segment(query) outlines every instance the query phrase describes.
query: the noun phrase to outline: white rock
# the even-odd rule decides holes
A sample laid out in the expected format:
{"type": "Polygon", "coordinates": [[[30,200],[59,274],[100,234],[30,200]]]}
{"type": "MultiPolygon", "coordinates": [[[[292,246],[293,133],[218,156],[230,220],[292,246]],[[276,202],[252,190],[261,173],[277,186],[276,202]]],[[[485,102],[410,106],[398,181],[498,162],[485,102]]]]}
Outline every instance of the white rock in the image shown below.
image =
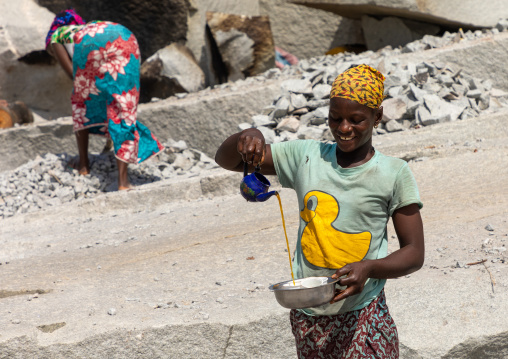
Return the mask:
{"type": "Polygon", "coordinates": [[[185,141],[183,140],[175,141],[171,139],[167,141],[166,146],[169,147],[177,152],[180,152],[188,148],[188,147],[185,141]]]}
{"type": "Polygon", "coordinates": [[[411,92],[417,101],[421,102],[422,101],[423,101],[425,95],[427,94],[426,91],[422,90],[412,83],[409,84],[411,92]]]}
{"type": "Polygon", "coordinates": [[[432,94],[428,94],[424,96],[424,102],[426,107],[429,111],[432,117],[438,120],[438,122],[442,122],[453,121],[457,119],[466,107],[461,106],[457,106],[440,98],[436,95],[432,94]]]}
{"type": "Polygon", "coordinates": [[[290,98],[291,105],[296,109],[299,109],[305,107],[307,103],[307,100],[303,94],[299,94],[291,93],[290,98]]]}
{"type": "Polygon", "coordinates": [[[184,171],[186,171],[190,169],[193,165],[193,161],[181,154],[177,154],[176,157],[175,161],[173,163],[173,167],[176,169],[180,169],[184,171]]]}
{"type": "Polygon", "coordinates": [[[56,62],[51,65],[28,65],[19,59],[31,54],[44,50],[46,34],[55,15],[45,7],[32,0],[19,0],[14,2],[6,1],[0,1],[0,52],[1,56],[0,65],[0,99],[5,99],[9,101],[21,98],[26,105],[32,108],[46,109],[62,115],[71,113],[71,105],[69,99],[69,94],[72,89],[72,83],[56,62]],[[38,69],[34,76],[34,67],[38,69]]]}
{"type": "Polygon", "coordinates": [[[274,143],[275,139],[276,136],[274,131],[264,126],[260,127],[257,129],[260,130],[263,135],[265,139],[265,143],[269,144],[274,143]]]}
{"type": "Polygon", "coordinates": [[[251,119],[255,127],[264,126],[272,126],[276,125],[276,122],[270,119],[270,117],[266,115],[254,115],[251,119]]]}
{"type": "Polygon", "coordinates": [[[301,126],[297,132],[297,135],[299,139],[320,139],[323,134],[324,130],[317,127],[310,126],[312,127],[301,126]]]}
{"type": "Polygon", "coordinates": [[[252,128],[252,125],[248,123],[243,122],[245,123],[241,123],[238,125],[238,129],[241,131],[246,130],[244,129],[252,128]]]}
{"type": "Polygon", "coordinates": [[[381,122],[386,123],[392,120],[397,120],[402,118],[405,114],[407,110],[407,106],[403,99],[399,98],[393,98],[385,100],[382,104],[383,110],[383,118],[381,122]]]}
{"type": "Polygon", "coordinates": [[[389,120],[385,125],[385,129],[389,132],[395,132],[404,130],[403,126],[396,120],[389,120]]]}
{"type": "Polygon", "coordinates": [[[387,93],[390,97],[395,98],[401,94],[403,89],[403,87],[401,86],[395,86],[388,89],[385,89],[385,94],[387,93]]]}
{"type": "Polygon", "coordinates": [[[299,127],[300,127],[300,122],[297,118],[293,116],[289,116],[282,119],[280,123],[278,124],[276,128],[281,131],[286,131],[293,132],[293,133],[297,132],[299,127]]]}
{"type": "Polygon", "coordinates": [[[293,79],[292,79],[284,81],[281,85],[281,87],[282,91],[309,95],[313,94],[312,89],[311,82],[307,80],[293,79]]]}
{"type": "Polygon", "coordinates": [[[507,30],[508,28],[508,19],[501,19],[503,20],[499,20],[499,21],[496,25],[496,29],[501,32],[507,30]]]}
{"type": "Polygon", "coordinates": [[[484,228],[485,230],[490,231],[494,231],[494,229],[492,225],[491,224],[487,224],[484,228]]]}
{"type": "MultiPolygon", "coordinates": [[[[162,65],[161,72],[157,75],[162,78],[166,78],[166,81],[172,81],[188,92],[195,92],[204,88],[205,80],[205,75],[191,51],[184,45],[175,42],[161,49],[146,60],[142,67],[148,66],[149,63],[153,61],[160,61],[162,65]]],[[[162,87],[165,81],[161,81],[161,85],[162,87]]],[[[179,98],[184,98],[180,96],[179,98]]]]}
{"type": "Polygon", "coordinates": [[[500,89],[492,88],[490,91],[491,96],[496,97],[504,97],[508,96],[508,92],[506,92],[500,89]]]}
{"type": "Polygon", "coordinates": [[[331,86],[327,84],[317,84],[312,90],[313,94],[316,99],[321,99],[326,98],[330,96],[331,86]]]}
{"type": "Polygon", "coordinates": [[[272,114],[273,118],[279,118],[283,117],[288,113],[290,106],[291,105],[289,99],[284,96],[282,96],[277,102],[275,106],[275,109],[272,114]]]}
{"type": "Polygon", "coordinates": [[[416,116],[418,123],[419,123],[424,126],[432,125],[433,124],[438,123],[438,119],[434,117],[433,118],[431,114],[424,106],[420,106],[416,111],[416,116]]]}
{"type": "Polygon", "coordinates": [[[478,98],[482,95],[482,91],[478,89],[470,89],[466,94],[467,97],[472,98],[478,98]]]}

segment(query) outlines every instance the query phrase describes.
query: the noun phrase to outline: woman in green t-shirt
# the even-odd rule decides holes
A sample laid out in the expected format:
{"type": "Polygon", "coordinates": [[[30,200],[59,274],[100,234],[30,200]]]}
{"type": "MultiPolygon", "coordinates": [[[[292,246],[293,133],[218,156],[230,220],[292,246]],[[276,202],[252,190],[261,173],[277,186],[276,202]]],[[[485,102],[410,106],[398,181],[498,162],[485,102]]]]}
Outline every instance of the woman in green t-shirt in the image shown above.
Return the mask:
{"type": "Polygon", "coordinates": [[[384,76],[370,66],[361,65],[349,69],[335,79],[331,90],[328,124],[336,143],[327,144],[311,140],[298,140],[268,145],[259,129],[249,128],[226,139],[217,151],[215,161],[225,169],[242,172],[245,161],[253,168],[259,165],[263,174],[276,175],[283,186],[295,189],[300,207],[300,225],[294,260],[295,278],[314,276],[332,276],[340,279],[339,284],[346,287],[343,291],[339,291],[331,303],[317,308],[290,311],[290,319],[299,358],[398,358],[399,354],[397,329],[386,304],[383,287],[387,279],[407,275],[421,268],[424,261],[424,237],[422,220],[420,214],[421,203],[416,182],[406,162],[380,153],[372,146],[372,132],[382,119],[383,107],[384,76]],[[387,222],[392,218],[401,249],[387,255],[387,222]]]}

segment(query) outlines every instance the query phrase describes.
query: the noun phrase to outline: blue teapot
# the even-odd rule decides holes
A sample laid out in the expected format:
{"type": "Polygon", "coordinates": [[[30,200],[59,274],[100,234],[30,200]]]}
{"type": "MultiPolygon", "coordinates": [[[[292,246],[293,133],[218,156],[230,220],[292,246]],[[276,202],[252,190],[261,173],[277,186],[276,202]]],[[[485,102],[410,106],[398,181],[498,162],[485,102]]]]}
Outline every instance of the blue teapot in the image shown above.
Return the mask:
{"type": "Polygon", "coordinates": [[[240,187],[240,193],[247,201],[252,202],[264,202],[277,193],[277,191],[268,192],[269,186],[270,188],[270,183],[266,177],[259,173],[260,167],[256,167],[254,172],[248,175],[248,164],[244,162],[244,176],[241,182],[240,187]]]}

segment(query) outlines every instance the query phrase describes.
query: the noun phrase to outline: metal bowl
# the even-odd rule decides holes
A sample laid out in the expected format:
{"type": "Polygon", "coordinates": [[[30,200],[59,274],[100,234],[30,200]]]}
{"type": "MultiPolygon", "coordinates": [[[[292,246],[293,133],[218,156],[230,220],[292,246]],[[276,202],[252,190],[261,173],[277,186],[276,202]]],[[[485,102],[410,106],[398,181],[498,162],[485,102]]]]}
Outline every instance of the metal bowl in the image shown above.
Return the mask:
{"type": "Polygon", "coordinates": [[[341,279],[334,279],[330,277],[309,277],[295,280],[295,286],[292,280],[286,281],[271,285],[269,289],[274,292],[277,302],[283,307],[291,309],[300,309],[312,307],[317,307],[330,302],[335,295],[336,283],[341,279]]]}

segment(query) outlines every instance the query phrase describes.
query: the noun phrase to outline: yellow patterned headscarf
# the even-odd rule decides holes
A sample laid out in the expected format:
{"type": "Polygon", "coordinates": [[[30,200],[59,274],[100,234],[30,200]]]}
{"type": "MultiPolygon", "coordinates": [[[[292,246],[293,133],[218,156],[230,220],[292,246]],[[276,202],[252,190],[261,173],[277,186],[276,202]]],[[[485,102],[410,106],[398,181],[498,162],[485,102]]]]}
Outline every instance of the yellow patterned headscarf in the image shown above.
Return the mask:
{"type": "Polygon", "coordinates": [[[338,75],[333,84],[330,95],[330,99],[336,97],[348,99],[352,100],[361,104],[375,109],[379,108],[384,98],[384,83],[385,77],[377,70],[367,65],[364,64],[351,68],[339,75],[338,75]]]}

